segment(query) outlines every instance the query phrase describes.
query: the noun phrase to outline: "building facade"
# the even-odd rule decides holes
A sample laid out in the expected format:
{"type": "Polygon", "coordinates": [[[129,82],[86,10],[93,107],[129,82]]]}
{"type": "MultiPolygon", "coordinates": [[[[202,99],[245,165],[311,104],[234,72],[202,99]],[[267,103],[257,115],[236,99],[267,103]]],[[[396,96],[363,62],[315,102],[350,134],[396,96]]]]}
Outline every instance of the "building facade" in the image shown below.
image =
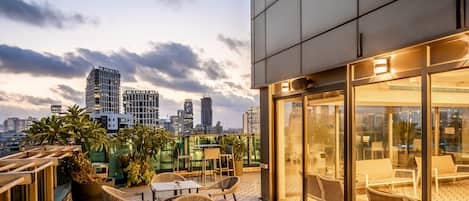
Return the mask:
{"type": "Polygon", "coordinates": [[[258,107],[249,107],[249,109],[245,112],[244,112],[242,117],[243,119],[243,133],[246,134],[260,134],[260,108],[258,107]]]}
{"type": "Polygon", "coordinates": [[[111,69],[103,67],[98,67],[92,69],[87,78],[86,89],[86,109],[87,113],[94,114],[109,112],[118,114],[120,110],[120,74],[118,70],[111,69]]]}
{"type": "Polygon", "coordinates": [[[134,125],[133,116],[129,114],[118,114],[110,112],[101,112],[103,113],[92,114],[90,117],[94,120],[98,121],[101,125],[101,126],[107,130],[108,134],[116,134],[120,129],[125,128],[132,128],[134,125]]]}
{"type": "Polygon", "coordinates": [[[202,98],[201,99],[201,124],[203,127],[208,128],[212,127],[212,120],[213,115],[212,108],[212,99],[209,97],[204,97],[202,98]]]}
{"type": "Polygon", "coordinates": [[[123,94],[123,100],[124,112],[133,116],[134,124],[138,124],[155,128],[159,126],[159,94],[154,90],[126,90],[123,94]]]}
{"type": "Polygon", "coordinates": [[[173,116],[170,117],[170,119],[172,130],[175,135],[182,135],[184,130],[184,110],[177,110],[177,115],[173,116]]]}
{"type": "Polygon", "coordinates": [[[51,114],[51,115],[60,116],[64,114],[65,114],[65,113],[64,109],[62,105],[52,105],[50,106],[51,114]]]}
{"type": "Polygon", "coordinates": [[[183,130],[183,134],[187,135],[188,134],[192,134],[193,126],[194,128],[193,121],[193,104],[191,99],[186,99],[184,103],[184,117],[183,130]]]}
{"type": "Polygon", "coordinates": [[[4,132],[9,132],[20,133],[30,128],[30,126],[38,119],[31,117],[26,118],[28,119],[21,119],[17,117],[11,117],[4,120],[3,127],[4,132]]]}
{"type": "Polygon", "coordinates": [[[469,191],[461,172],[452,168],[468,163],[464,156],[468,150],[469,134],[469,85],[467,79],[469,75],[468,57],[469,4],[462,0],[392,0],[378,1],[360,0],[356,1],[338,0],[317,1],[297,0],[251,0],[252,41],[252,87],[260,91],[261,178],[263,200],[309,200],[314,194],[315,182],[324,178],[343,186],[343,196],[339,190],[332,192],[346,200],[366,200],[367,189],[393,185],[392,194],[405,195],[427,201],[434,200],[464,200],[469,191]],[[440,174],[453,174],[454,183],[444,181],[440,174]]]}

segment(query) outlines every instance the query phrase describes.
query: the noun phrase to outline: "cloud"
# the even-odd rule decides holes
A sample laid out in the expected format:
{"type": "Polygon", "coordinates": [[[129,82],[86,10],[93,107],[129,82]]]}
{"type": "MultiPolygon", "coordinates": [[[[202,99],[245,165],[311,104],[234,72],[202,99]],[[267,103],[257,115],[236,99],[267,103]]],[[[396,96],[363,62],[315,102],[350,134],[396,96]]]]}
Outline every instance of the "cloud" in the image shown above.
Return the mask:
{"type": "Polygon", "coordinates": [[[221,66],[222,65],[212,59],[203,63],[203,68],[206,74],[210,79],[215,80],[221,79],[228,78],[228,77],[225,72],[221,66]]]}
{"type": "Polygon", "coordinates": [[[0,45],[0,72],[17,73],[28,73],[33,75],[48,76],[53,76],[67,78],[82,76],[90,69],[91,65],[89,62],[78,56],[72,53],[68,53],[62,57],[47,53],[40,53],[30,50],[12,46],[0,45]]]}
{"type": "Polygon", "coordinates": [[[250,44],[249,41],[245,41],[228,37],[225,36],[219,33],[217,39],[224,44],[231,50],[239,54],[241,54],[241,51],[249,49],[250,44]]]}
{"type": "Polygon", "coordinates": [[[3,97],[2,103],[3,102],[4,102],[23,103],[30,104],[36,106],[44,106],[53,104],[57,104],[60,102],[59,101],[49,98],[42,97],[38,97],[27,95],[12,93],[7,93],[3,91],[0,91],[0,96],[3,97]]]}
{"type": "Polygon", "coordinates": [[[174,9],[180,9],[184,3],[190,2],[194,0],[158,0],[156,1],[165,5],[174,9]]]}
{"type": "Polygon", "coordinates": [[[0,0],[0,15],[11,20],[20,22],[40,27],[45,27],[49,26],[61,29],[75,25],[82,24],[97,24],[98,20],[87,17],[77,13],[67,14],[59,10],[54,8],[46,2],[42,4],[30,2],[26,2],[22,0],[0,0]]]}
{"type": "Polygon", "coordinates": [[[55,88],[51,88],[50,90],[55,93],[61,96],[65,99],[69,100],[75,103],[80,104],[84,103],[84,92],[83,92],[76,90],[69,86],[68,85],[60,84],[55,88]]]}

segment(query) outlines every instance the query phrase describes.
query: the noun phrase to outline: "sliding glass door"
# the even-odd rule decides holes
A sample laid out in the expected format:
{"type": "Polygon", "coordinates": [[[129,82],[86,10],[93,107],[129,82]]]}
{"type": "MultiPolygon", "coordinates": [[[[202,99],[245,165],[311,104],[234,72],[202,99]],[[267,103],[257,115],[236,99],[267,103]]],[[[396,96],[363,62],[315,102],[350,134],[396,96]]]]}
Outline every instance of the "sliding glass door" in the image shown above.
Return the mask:
{"type": "Polygon", "coordinates": [[[276,118],[275,116],[276,123],[275,133],[276,149],[276,180],[277,200],[282,201],[296,201],[303,200],[303,137],[302,129],[303,123],[303,102],[301,98],[297,98],[276,100],[276,118]]]}

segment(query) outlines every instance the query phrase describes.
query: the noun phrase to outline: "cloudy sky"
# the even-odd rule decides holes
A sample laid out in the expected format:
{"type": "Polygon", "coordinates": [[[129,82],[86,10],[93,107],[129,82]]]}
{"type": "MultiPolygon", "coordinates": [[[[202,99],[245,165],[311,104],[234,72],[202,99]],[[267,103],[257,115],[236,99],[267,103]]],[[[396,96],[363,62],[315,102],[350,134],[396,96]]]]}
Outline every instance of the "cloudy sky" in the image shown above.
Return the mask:
{"type": "Polygon", "coordinates": [[[248,107],[258,104],[258,92],[250,89],[250,46],[249,0],[140,0],[136,1],[120,0],[82,0],[78,1],[62,0],[0,0],[0,122],[10,116],[25,117],[30,116],[39,117],[50,114],[50,104],[60,103],[64,105],[79,104],[84,106],[85,77],[93,66],[104,66],[117,69],[121,72],[121,90],[130,89],[146,89],[157,90],[160,94],[160,118],[165,118],[176,113],[176,109],[182,109],[184,98],[192,98],[194,102],[195,122],[200,123],[200,98],[204,95],[211,95],[214,108],[214,122],[221,121],[224,126],[234,128],[242,126],[241,115],[248,107]]]}

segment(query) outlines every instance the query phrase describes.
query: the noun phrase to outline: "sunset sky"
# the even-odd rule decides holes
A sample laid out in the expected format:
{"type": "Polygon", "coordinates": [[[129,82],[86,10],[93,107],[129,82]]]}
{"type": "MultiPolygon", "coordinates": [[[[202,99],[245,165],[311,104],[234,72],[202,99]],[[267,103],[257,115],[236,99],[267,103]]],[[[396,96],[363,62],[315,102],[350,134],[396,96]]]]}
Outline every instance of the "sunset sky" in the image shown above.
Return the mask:
{"type": "Polygon", "coordinates": [[[1,123],[5,118],[14,116],[24,118],[28,116],[39,117],[50,114],[50,105],[57,103],[68,105],[76,103],[84,106],[85,79],[93,65],[118,69],[121,73],[121,91],[128,89],[142,89],[157,90],[160,94],[160,118],[167,118],[183,107],[184,98],[193,98],[195,123],[200,123],[200,99],[204,94],[212,97],[214,113],[214,124],[220,120],[225,128],[236,128],[242,126],[241,115],[248,107],[258,105],[257,91],[250,89],[250,15],[249,0],[140,0],[136,1],[120,0],[82,0],[78,1],[62,0],[0,0],[0,7],[0,118],[1,123]]]}

